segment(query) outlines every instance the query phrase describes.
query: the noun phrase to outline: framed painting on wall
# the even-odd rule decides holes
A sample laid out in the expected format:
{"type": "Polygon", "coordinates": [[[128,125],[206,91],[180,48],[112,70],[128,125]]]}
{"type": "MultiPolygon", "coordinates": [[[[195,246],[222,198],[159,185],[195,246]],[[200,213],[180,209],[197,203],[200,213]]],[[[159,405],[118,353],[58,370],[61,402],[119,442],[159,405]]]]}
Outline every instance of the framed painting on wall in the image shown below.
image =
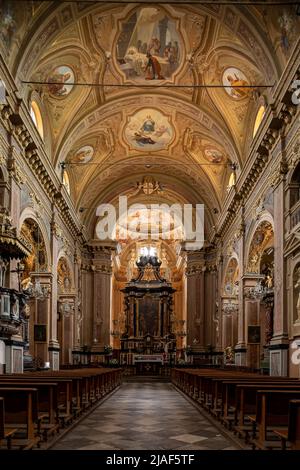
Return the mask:
{"type": "Polygon", "coordinates": [[[260,343],[260,326],[254,325],[249,325],[248,328],[248,343],[250,343],[255,344],[260,343]]]}
{"type": "Polygon", "coordinates": [[[47,326],[45,325],[36,325],[38,324],[34,325],[34,341],[39,342],[46,342],[47,340],[47,326]]]}

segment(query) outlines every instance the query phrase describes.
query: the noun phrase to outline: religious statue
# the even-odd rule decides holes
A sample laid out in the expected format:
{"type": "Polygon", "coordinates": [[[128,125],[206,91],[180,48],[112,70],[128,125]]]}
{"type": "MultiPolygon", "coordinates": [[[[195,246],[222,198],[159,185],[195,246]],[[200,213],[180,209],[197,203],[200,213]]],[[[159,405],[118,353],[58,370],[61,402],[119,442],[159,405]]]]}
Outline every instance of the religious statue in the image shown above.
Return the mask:
{"type": "Polygon", "coordinates": [[[33,284],[31,280],[31,278],[30,276],[22,280],[21,285],[22,290],[26,293],[31,291],[33,287],[33,284]]]}
{"type": "Polygon", "coordinates": [[[80,343],[81,335],[81,330],[82,318],[82,314],[80,310],[78,310],[77,323],[77,342],[80,343]]]}
{"type": "Polygon", "coordinates": [[[296,322],[299,323],[300,323],[300,266],[299,266],[296,271],[296,274],[297,278],[296,282],[294,286],[295,289],[298,289],[298,296],[296,305],[297,315],[296,322]]]}
{"type": "Polygon", "coordinates": [[[64,280],[64,289],[65,291],[69,291],[71,286],[70,280],[69,277],[66,277],[64,280]]]}
{"type": "Polygon", "coordinates": [[[273,286],[273,279],[271,275],[271,273],[268,273],[266,276],[265,282],[267,287],[267,288],[271,289],[273,286]]]}
{"type": "Polygon", "coordinates": [[[237,296],[239,295],[239,282],[237,281],[235,281],[232,288],[232,295],[237,296]]]}
{"type": "Polygon", "coordinates": [[[7,262],[5,262],[0,256],[0,287],[4,287],[5,279],[5,275],[7,267],[7,262]]]}

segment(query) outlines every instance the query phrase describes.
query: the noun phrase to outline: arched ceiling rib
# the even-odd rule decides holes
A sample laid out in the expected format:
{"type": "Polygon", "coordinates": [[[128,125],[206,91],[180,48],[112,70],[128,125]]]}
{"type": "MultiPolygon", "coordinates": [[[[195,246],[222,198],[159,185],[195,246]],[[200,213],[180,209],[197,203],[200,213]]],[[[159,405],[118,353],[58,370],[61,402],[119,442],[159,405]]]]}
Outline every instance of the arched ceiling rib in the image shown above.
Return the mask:
{"type": "Polygon", "coordinates": [[[287,62],[300,30],[299,19],[289,7],[270,7],[227,5],[173,5],[117,4],[59,3],[50,1],[30,6],[31,10],[16,8],[11,12],[19,35],[4,44],[4,54],[24,98],[29,102],[31,95],[35,96],[47,121],[47,140],[50,157],[57,172],[61,171],[59,164],[64,161],[71,183],[71,196],[77,209],[83,206],[88,208],[83,216],[85,225],[92,227],[94,206],[126,187],[130,188],[137,179],[150,172],[166,186],[166,198],[173,196],[177,184],[179,196],[194,202],[198,199],[206,203],[211,227],[214,222],[214,211],[220,211],[226,195],[231,163],[236,163],[240,172],[246,159],[252,132],[249,123],[253,123],[258,109],[271,91],[264,89],[245,89],[244,85],[260,85],[272,83],[279,77],[287,62]],[[162,79],[157,71],[155,79],[149,81],[149,67],[145,70],[146,50],[159,59],[162,79]],[[22,81],[67,81],[51,85],[23,85],[22,81]],[[139,136],[146,120],[153,121],[153,131],[139,136]],[[95,84],[97,86],[71,86],[72,81],[95,84]],[[158,36],[162,45],[157,49],[158,36]],[[143,43],[147,31],[146,49],[143,43]],[[206,83],[217,88],[203,87],[206,83]]]}

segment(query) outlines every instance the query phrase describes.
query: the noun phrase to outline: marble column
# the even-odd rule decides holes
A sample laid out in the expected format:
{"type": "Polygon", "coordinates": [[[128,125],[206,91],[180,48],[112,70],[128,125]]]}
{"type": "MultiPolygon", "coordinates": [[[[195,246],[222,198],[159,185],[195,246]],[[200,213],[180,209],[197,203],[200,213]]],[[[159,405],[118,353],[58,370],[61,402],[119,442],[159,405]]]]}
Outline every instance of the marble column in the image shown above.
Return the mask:
{"type": "Polygon", "coordinates": [[[61,364],[72,364],[72,354],[74,341],[75,319],[75,304],[76,296],[73,294],[64,294],[59,296],[58,307],[58,312],[60,316],[61,324],[61,341],[60,360],[61,364]]]}
{"type": "Polygon", "coordinates": [[[187,325],[187,345],[192,347],[193,352],[200,352],[205,350],[204,337],[205,339],[205,310],[204,312],[205,305],[204,278],[206,269],[204,264],[203,253],[187,252],[187,269],[186,273],[187,277],[187,325]]]}
{"type": "MultiPolygon", "coordinates": [[[[270,375],[275,376],[286,376],[288,373],[288,319],[286,303],[287,303],[286,282],[286,270],[284,254],[284,225],[285,203],[285,174],[280,172],[278,168],[279,177],[273,191],[274,199],[274,290],[274,304],[273,337],[270,343],[270,375]]],[[[284,141],[282,138],[282,143],[284,146],[284,141]]]]}
{"type": "MultiPolygon", "coordinates": [[[[75,354],[75,351],[80,351],[82,340],[82,286],[81,263],[81,259],[77,251],[74,257],[74,279],[75,291],[77,294],[74,300],[74,317],[73,340],[73,348],[75,354]]],[[[76,355],[76,362],[80,359],[76,355]]]]}
{"type": "Polygon", "coordinates": [[[254,338],[250,337],[253,333],[249,327],[259,327],[260,323],[260,300],[251,296],[250,294],[251,290],[256,286],[258,282],[262,280],[263,276],[259,274],[255,273],[247,273],[243,276],[244,294],[244,303],[243,301],[244,309],[244,335],[246,347],[246,361],[245,365],[252,368],[259,368],[260,362],[260,341],[254,342],[254,338]]]}
{"type": "Polygon", "coordinates": [[[92,356],[92,360],[98,361],[105,345],[110,345],[111,341],[110,333],[111,325],[111,307],[112,285],[112,249],[108,247],[103,247],[99,246],[94,248],[94,255],[92,263],[94,293],[93,312],[93,335],[92,356]]]}
{"type": "Polygon", "coordinates": [[[214,283],[215,285],[215,272],[211,269],[207,269],[205,277],[205,336],[204,343],[206,347],[214,344],[214,326],[213,320],[215,312],[215,301],[216,301],[215,297],[216,293],[214,283]]]}
{"type": "Polygon", "coordinates": [[[51,334],[51,325],[50,321],[51,315],[51,297],[53,281],[52,273],[41,272],[37,273],[33,272],[31,275],[33,285],[35,285],[36,280],[39,280],[43,292],[45,290],[46,294],[43,299],[33,299],[31,306],[32,310],[31,316],[32,320],[33,334],[31,337],[34,342],[34,349],[33,356],[37,359],[43,363],[50,362],[50,367],[53,366],[50,359],[50,352],[49,350],[51,334]]]}
{"type": "Polygon", "coordinates": [[[243,210],[242,211],[242,221],[239,240],[238,238],[237,242],[236,247],[239,263],[239,276],[238,283],[239,281],[238,300],[238,314],[237,322],[238,320],[237,337],[237,343],[235,346],[235,364],[241,366],[246,366],[246,358],[247,352],[245,336],[245,316],[244,293],[245,280],[244,277],[244,260],[245,238],[245,233],[243,223],[244,219],[243,210]]]}
{"type": "Polygon", "coordinates": [[[57,330],[57,323],[58,319],[57,314],[57,303],[58,299],[57,288],[57,263],[59,248],[59,238],[61,234],[60,229],[58,225],[55,221],[55,216],[51,224],[51,240],[50,240],[52,259],[52,278],[51,301],[51,312],[49,320],[49,348],[48,346],[49,354],[50,366],[52,370],[59,370],[60,356],[59,358],[60,350],[60,346],[58,341],[57,330]]]}
{"type": "MultiPolygon", "coordinates": [[[[10,173],[9,186],[10,184],[10,192],[6,191],[5,194],[6,196],[4,202],[5,203],[4,208],[8,210],[10,215],[11,219],[12,226],[18,228],[19,226],[19,220],[21,209],[21,183],[16,174],[14,170],[17,166],[16,162],[13,155],[13,147],[11,147],[9,151],[8,165],[12,170],[10,173]]],[[[9,275],[9,287],[16,290],[19,290],[19,280],[17,274],[9,275]]],[[[10,267],[9,268],[10,271],[15,271],[17,267],[17,260],[13,259],[9,263],[10,267]]]]}
{"type": "Polygon", "coordinates": [[[237,317],[238,309],[237,298],[223,297],[222,308],[222,323],[223,327],[222,330],[223,335],[222,340],[223,349],[227,347],[230,347],[234,349],[237,339],[237,317]]]}

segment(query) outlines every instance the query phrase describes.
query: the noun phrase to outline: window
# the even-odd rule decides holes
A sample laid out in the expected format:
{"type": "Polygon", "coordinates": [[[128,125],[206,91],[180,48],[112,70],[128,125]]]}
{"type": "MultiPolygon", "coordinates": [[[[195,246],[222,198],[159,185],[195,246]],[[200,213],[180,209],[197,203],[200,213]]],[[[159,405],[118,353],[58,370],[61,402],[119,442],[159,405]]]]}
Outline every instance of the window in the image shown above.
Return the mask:
{"type": "Polygon", "coordinates": [[[68,193],[70,194],[70,184],[69,177],[66,171],[64,171],[63,178],[63,183],[68,193]]]}
{"type": "Polygon", "coordinates": [[[262,105],[259,109],[256,116],[253,132],[253,136],[254,138],[256,134],[263,119],[266,111],[265,106],[262,105]]]}
{"type": "Polygon", "coordinates": [[[236,176],[235,171],[233,171],[230,176],[227,188],[228,192],[236,183],[236,176]]]}
{"type": "Polygon", "coordinates": [[[30,111],[30,115],[41,137],[44,138],[43,127],[42,118],[39,107],[35,101],[33,101],[31,102],[30,111]]]}
{"type": "Polygon", "coordinates": [[[156,247],[151,246],[147,247],[146,248],[145,246],[140,248],[140,256],[157,256],[157,252],[156,247]]]}

